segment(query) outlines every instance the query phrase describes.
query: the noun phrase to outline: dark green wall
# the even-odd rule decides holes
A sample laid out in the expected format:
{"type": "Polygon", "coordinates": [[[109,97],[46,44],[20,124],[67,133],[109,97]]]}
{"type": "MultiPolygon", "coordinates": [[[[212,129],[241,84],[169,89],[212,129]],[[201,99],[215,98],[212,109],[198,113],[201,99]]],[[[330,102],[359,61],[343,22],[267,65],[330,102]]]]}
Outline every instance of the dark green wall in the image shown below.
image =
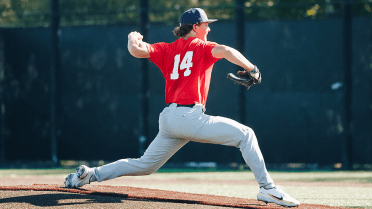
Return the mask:
{"type": "MultiPolygon", "coordinates": [[[[297,162],[327,164],[341,162],[343,141],[343,87],[333,90],[332,85],[343,80],[342,43],[342,19],[328,19],[322,20],[245,22],[245,56],[261,70],[263,78],[262,84],[252,87],[246,94],[246,124],[255,130],[266,163],[280,163],[297,162]]],[[[93,160],[112,160],[138,157],[139,115],[141,63],[139,59],[131,57],[127,50],[127,36],[130,31],[139,30],[135,25],[112,26],[63,27],[60,31],[61,67],[57,80],[58,98],[58,155],[60,159],[93,160]]],[[[7,161],[22,160],[46,160],[50,158],[49,125],[49,77],[51,52],[49,28],[30,28],[26,29],[2,29],[2,36],[4,43],[5,76],[3,98],[6,107],[5,118],[6,133],[5,138],[5,156],[7,161]]],[[[356,163],[372,163],[372,67],[372,29],[371,18],[354,18],[352,38],[353,92],[352,112],[353,156],[356,163]]],[[[207,106],[207,114],[228,117],[239,121],[238,103],[239,93],[238,86],[225,78],[227,73],[236,71],[236,67],[225,60],[215,63],[207,106]]],[[[179,151],[169,162],[206,161],[225,163],[236,161],[237,149],[218,145],[202,144],[191,142],[179,151]]],[[[158,115],[165,106],[164,93],[165,82],[161,73],[154,64],[150,64],[150,114],[149,119],[151,140],[156,136],[158,129],[158,115]]],[[[211,30],[208,40],[235,47],[235,24],[231,22],[218,22],[210,24],[211,30]]],[[[169,42],[176,40],[172,33],[173,27],[162,25],[149,25],[149,43],[164,41],[169,42]]]]}

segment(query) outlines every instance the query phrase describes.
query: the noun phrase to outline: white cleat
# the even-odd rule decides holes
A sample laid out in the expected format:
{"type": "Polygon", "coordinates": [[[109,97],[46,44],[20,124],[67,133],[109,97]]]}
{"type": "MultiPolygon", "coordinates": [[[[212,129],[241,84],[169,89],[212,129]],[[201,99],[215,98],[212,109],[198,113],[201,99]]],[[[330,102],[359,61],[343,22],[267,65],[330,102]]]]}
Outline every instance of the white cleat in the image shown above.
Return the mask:
{"type": "Polygon", "coordinates": [[[266,203],[274,203],[283,206],[290,207],[294,207],[300,205],[299,201],[291,197],[287,194],[281,189],[278,186],[271,189],[260,188],[260,190],[258,194],[257,195],[257,199],[258,201],[262,201],[266,203]]]}
{"type": "Polygon", "coordinates": [[[66,188],[77,188],[90,183],[90,178],[91,180],[92,175],[94,175],[94,169],[92,168],[90,168],[84,165],[82,165],[76,168],[76,173],[72,173],[67,176],[64,183],[66,188]]]}

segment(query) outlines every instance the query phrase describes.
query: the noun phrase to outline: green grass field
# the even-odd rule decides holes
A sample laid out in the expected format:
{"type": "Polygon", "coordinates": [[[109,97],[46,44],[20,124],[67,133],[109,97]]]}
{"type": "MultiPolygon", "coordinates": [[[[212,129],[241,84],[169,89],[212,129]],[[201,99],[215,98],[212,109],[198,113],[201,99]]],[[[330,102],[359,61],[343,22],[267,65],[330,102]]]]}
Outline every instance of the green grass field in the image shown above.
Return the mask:
{"type": "MultiPolygon", "coordinates": [[[[285,186],[285,191],[298,200],[303,203],[317,204],[357,208],[372,208],[372,172],[363,171],[343,172],[339,171],[335,172],[324,172],[319,171],[315,172],[269,172],[274,181],[280,185],[280,182],[301,182],[295,186],[285,186]],[[353,185],[347,185],[339,186],[326,184],[334,182],[345,183],[353,183],[353,185]],[[317,185],[312,184],[317,182],[317,185]]],[[[196,184],[184,183],[178,184],[164,182],[157,184],[131,183],[124,185],[137,187],[195,193],[202,194],[208,194],[255,199],[258,191],[257,185],[224,184],[204,183],[196,184]]],[[[165,169],[161,169],[156,173],[148,176],[132,177],[130,178],[138,178],[150,180],[166,180],[179,179],[196,180],[202,182],[202,180],[254,180],[253,174],[248,171],[218,171],[220,172],[198,171],[186,172],[185,170],[165,169]]],[[[74,172],[74,169],[2,169],[0,172],[0,178],[6,176],[18,177],[29,176],[48,176],[52,175],[59,176],[68,174],[74,172]]]]}

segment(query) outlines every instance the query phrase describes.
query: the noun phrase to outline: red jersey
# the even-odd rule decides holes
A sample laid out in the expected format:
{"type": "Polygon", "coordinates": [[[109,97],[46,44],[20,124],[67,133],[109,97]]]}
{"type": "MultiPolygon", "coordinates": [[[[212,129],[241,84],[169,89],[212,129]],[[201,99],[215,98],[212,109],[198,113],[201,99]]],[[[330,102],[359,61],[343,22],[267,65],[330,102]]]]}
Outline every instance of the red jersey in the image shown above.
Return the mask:
{"type": "Polygon", "coordinates": [[[149,45],[148,49],[150,54],[149,60],[157,65],[160,69],[166,81],[165,94],[165,99],[167,104],[171,103],[184,104],[182,105],[198,103],[205,105],[209,91],[212,69],[215,62],[220,59],[213,57],[211,51],[216,44],[217,43],[205,41],[198,38],[188,38],[186,41],[180,38],[171,44],[162,42],[149,45]]]}

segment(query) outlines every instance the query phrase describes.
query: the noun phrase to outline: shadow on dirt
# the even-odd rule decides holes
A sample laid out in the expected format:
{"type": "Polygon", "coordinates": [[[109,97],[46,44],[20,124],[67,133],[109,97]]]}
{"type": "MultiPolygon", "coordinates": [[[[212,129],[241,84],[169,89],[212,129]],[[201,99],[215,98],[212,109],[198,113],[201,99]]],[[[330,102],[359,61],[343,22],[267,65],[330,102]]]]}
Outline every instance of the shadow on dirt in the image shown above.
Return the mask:
{"type": "MultiPolygon", "coordinates": [[[[134,202],[146,202],[150,204],[157,203],[179,203],[189,205],[194,207],[190,208],[198,208],[194,206],[199,204],[197,201],[173,200],[154,200],[138,198],[132,198],[121,196],[111,196],[107,194],[103,196],[97,195],[100,193],[90,195],[74,193],[75,194],[67,193],[59,193],[55,194],[46,194],[23,196],[12,197],[0,199],[0,204],[12,204],[23,203],[29,204],[33,206],[39,207],[74,206],[81,205],[83,208],[93,206],[90,204],[106,204],[102,207],[111,207],[107,204],[113,204],[120,203],[122,208],[127,208],[127,206],[132,206],[134,202]]],[[[200,208],[207,208],[211,207],[222,208],[236,208],[231,206],[218,206],[206,205],[200,204],[200,208]]],[[[246,204],[251,206],[248,208],[257,208],[254,206],[260,206],[255,204],[246,204]]]]}
{"type": "Polygon", "coordinates": [[[80,205],[96,203],[122,203],[129,199],[124,197],[100,196],[96,195],[76,194],[70,194],[68,193],[64,194],[58,193],[60,194],[45,194],[25,196],[12,197],[8,198],[0,199],[0,203],[29,203],[29,204],[41,207],[61,206],[76,205],[80,205]]]}

